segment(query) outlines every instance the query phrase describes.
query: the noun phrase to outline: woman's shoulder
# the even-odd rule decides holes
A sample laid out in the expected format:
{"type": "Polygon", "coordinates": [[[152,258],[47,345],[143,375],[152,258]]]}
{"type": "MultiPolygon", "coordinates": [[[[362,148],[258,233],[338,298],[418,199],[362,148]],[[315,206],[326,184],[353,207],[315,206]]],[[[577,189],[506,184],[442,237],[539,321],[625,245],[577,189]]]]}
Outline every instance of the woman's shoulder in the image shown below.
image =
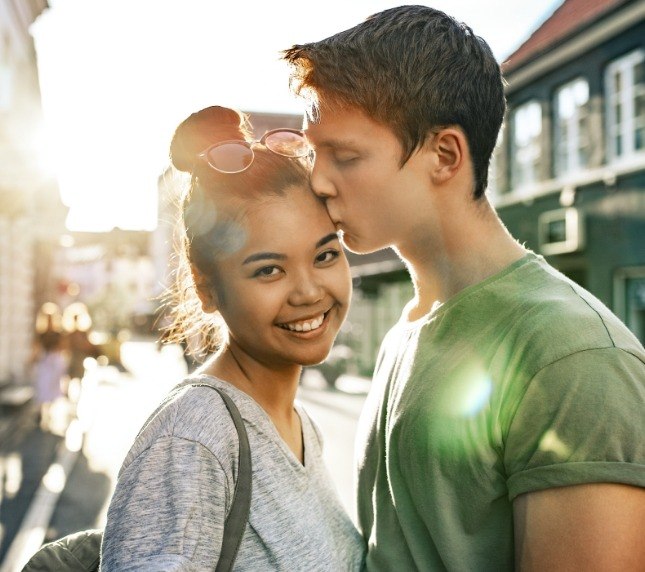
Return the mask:
{"type": "Polygon", "coordinates": [[[184,380],[173,389],[170,402],[180,416],[175,419],[192,424],[191,419],[198,415],[199,420],[208,424],[226,419],[227,425],[235,431],[230,411],[224,400],[226,395],[247,426],[257,424],[259,417],[263,417],[262,411],[258,404],[248,395],[228,382],[206,374],[198,374],[184,380]]]}
{"type": "MultiPolygon", "coordinates": [[[[237,459],[239,440],[233,420],[219,392],[223,391],[229,394],[225,387],[226,383],[212,378],[206,379],[198,377],[186,379],[172,389],[143,425],[126,459],[125,465],[161,439],[197,442],[223,462],[237,459]]],[[[230,395],[234,402],[237,396],[230,395]]]]}

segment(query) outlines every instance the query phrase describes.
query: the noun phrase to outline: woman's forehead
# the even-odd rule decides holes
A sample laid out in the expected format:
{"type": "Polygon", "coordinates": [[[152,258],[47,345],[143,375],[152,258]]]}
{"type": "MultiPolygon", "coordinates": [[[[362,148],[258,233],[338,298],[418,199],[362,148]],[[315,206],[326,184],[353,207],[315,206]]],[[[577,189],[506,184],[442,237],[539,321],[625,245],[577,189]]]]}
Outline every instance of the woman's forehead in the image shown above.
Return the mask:
{"type": "Polygon", "coordinates": [[[238,208],[240,215],[246,218],[258,216],[265,218],[268,216],[281,216],[281,210],[292,210],[305,207],[324,210],[324,206],[309,187],[308,185],[292,185],[285,188],[279,193],[255,193],[246,200],[243,199],[232,208],[238,208]]]}
{"type": "Polygon", "coordinates": [[[248,206],[242,219],[237,221],[244,233],[244,246],[239,250],[257,249],[264,244],[285,245],[297,238],[297,244],[305,248],[309,243],[314,244],[324,235],[335,232],[335,228],[324,206],[311,191],[288,193],[283,196],[271,196],[262,201],[248,206]]]}

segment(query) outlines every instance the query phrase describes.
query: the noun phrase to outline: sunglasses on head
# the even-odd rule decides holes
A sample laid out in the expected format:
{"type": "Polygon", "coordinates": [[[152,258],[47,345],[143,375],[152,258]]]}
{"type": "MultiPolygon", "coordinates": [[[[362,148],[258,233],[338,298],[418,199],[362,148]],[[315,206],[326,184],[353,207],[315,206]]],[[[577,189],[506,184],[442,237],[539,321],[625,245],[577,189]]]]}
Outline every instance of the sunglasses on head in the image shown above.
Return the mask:
{"type": "Polygon", "coordinates": [[[212,145],[200,153],[197,157],[207,162],[210,167],[219,172],[229,174],[233,174],[242,172],[249,168],[254,159],[254,152],[252,147],[253,143],[259,143],[274,153],[287,157],[296,158],[306,157],[311,153],[311,149],[302,131],[294,129],[282,128],[269,131],[259,140],[255,141],[233,140],[222,141],[212,145]]]}

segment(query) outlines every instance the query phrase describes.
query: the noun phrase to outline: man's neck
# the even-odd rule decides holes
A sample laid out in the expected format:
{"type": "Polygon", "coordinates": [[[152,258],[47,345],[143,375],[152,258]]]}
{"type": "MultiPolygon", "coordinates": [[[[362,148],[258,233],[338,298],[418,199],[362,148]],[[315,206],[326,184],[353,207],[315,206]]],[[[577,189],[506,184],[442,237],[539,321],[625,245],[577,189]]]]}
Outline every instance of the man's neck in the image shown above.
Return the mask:
{"type": "Polygon", "coordinates": [[[415,320],[430,312],[435,304],[443,303],[465,288],[477,284],[499,272],[525,255],[527,251],[508,232],[488,202],[477,204],[453,216],[447,211],[446,224],[435,224],[431,233],[420,233],[405,245],[397,249],[407,265],[415,287],[415,300],[406,308],[409,320],[415,320]]]}

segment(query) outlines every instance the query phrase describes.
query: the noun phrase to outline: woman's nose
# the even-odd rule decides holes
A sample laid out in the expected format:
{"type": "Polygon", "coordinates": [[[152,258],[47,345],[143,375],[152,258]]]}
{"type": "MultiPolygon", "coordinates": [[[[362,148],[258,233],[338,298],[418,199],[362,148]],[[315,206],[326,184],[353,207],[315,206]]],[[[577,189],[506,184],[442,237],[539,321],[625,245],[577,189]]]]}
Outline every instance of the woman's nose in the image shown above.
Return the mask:
{"type": "Polygon", "coordinates": [[[321,284],[316,278],[315,273],[300,274],[295,280],[290,296],[289,301],[292,305],[298,306],[303,305],[312,305],[318,303],[324,298],[324,289],[321,284]]]}

